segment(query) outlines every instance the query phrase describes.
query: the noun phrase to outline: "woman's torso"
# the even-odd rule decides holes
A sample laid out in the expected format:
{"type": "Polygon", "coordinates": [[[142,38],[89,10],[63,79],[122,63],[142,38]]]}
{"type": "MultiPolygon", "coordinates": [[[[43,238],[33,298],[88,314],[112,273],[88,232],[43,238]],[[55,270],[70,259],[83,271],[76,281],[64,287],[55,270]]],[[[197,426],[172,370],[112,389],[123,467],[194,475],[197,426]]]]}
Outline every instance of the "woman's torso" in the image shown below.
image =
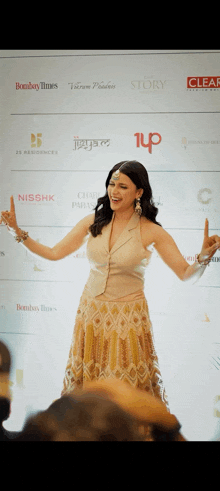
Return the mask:
{"type": "MultiPolygon", "coordinates": [[[[149,246],[154,242],[154,225],[151,221],[144,217],[140,217],[140,226],[141,240],[143,248],[145,249],[149,246]]],[[[110,254],[114,245],[115,245],[126,226],[129,220],[122,222],[117,222],[114,218],[113,214],[113,221],[111,229],[110,237],[109,242],[109,250],[110,254]]],[[[134,301],[145,298],[144,292],[142,288],[133,293],[123,296],[117,299],[117,301],[134,301]]],[[[103,293],[95,297],[97,300],[110,301],[108,297],[103,293]]]]}

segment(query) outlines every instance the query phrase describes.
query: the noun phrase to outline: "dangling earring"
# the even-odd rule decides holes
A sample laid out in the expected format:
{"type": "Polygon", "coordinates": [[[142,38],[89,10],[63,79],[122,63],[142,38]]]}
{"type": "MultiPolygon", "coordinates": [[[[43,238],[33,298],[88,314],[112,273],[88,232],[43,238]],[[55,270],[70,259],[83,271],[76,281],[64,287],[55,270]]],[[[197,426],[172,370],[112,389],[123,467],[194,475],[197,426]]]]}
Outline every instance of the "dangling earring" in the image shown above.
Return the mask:
{"type": "Polygon", "coordinates": [[[135,213],[139,216],[141,216],[142,212],[142,209],[140,203],[140,198],[139,198],[137,199],[136,200],[135,213]]]}

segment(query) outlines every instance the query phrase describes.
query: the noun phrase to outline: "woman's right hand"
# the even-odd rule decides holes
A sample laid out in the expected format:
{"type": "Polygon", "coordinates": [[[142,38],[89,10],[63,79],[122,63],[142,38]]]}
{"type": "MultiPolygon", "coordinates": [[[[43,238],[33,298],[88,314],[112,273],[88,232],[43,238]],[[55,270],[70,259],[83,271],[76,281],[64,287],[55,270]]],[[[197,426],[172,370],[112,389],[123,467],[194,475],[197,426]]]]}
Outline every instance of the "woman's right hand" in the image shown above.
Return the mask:
{"type": "Polygon", "coordinates": [[[4,223],[7,227],[9,231],[14,231],[15,233],[18,229],[17,221],[16,218],[14,200],[12,195],[10,198],[10,211],[6,210],[1,212],[0,223],[4,223]]]}

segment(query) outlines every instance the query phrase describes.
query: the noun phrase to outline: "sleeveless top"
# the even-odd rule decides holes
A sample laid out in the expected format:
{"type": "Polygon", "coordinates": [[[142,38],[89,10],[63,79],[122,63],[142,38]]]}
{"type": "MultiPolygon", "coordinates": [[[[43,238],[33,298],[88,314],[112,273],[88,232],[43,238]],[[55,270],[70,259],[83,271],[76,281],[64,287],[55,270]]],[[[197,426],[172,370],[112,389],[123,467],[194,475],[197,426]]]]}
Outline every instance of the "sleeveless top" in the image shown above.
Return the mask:
{"type": "Polygon", "coordinates": [[[95,237],[90,234],[87,243],[87,255],[90,265],[90,273],[83,292],[94,298],[99,295],[104,294],[106,300],[114,300],[122,298],[125,296],[135,294],[135,292],[142,293],[142,299],[144,295],[144,280],[145,268],[149,263],[152,253],[153,248],[153,243],[145,249],[142,244],[140,228],[140,217],[134,212],[132,216],[110,251],[109,244],[112,227],[115,213],[114,212],[110,223],[102,228],[102,233],[95,237]]]}

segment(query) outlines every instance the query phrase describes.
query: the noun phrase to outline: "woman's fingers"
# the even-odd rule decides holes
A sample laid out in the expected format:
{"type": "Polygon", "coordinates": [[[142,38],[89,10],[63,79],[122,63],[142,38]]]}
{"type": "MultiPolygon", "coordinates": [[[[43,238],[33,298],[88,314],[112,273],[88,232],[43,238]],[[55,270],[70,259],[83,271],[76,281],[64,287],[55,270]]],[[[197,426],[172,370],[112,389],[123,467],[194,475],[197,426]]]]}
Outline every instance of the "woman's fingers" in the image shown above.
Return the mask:
{"type": "Polygon", "coordinates": [[[13,213],[15,212],[15,208],[13,196],[11,196],[10,199],[10,212],[13,213]]]}
{"type": "Polygon", "coordinates": [[[10,213],[8,210],[4,211],[1,212],[0,221],[0,225],[3,221],[4,224],[7,224],[7,220],[8,220],[15,214],[15,210],[14,199],[12,195],[10,198],[10,213]]]}
{"type": "Polygon", "coordinates": [[[4,222],[2,223],[6,223],[6,218],[7,220],[6,215],[7,212],[3,212],[5,211],[1,212],[1,223],[4,222]]]}
{"type": "Polygon", "coordinates": [[[220,243],[216,243],[204,251],[203,255],[206,259],[206,257],[209,258],[210,258],[214,255],[218,248],[219,250],[220,248],[220,243]]]}
{"type": "Polygon", "coordinates": [[[1,216],[0,225],[2,222],[6,225],[10,227],[12,227],[14,226],[16,222],[16,218],[14,213],[10,211],[11,212],[6,211],[2,211],[4,212],[1,212],[1,216]]]}
{"type": "Polygon", "coordinates": [[[209,230],[209,223],[207,217],[205,221],[204,234],[204,238],[208,238],[209,230]]]}

